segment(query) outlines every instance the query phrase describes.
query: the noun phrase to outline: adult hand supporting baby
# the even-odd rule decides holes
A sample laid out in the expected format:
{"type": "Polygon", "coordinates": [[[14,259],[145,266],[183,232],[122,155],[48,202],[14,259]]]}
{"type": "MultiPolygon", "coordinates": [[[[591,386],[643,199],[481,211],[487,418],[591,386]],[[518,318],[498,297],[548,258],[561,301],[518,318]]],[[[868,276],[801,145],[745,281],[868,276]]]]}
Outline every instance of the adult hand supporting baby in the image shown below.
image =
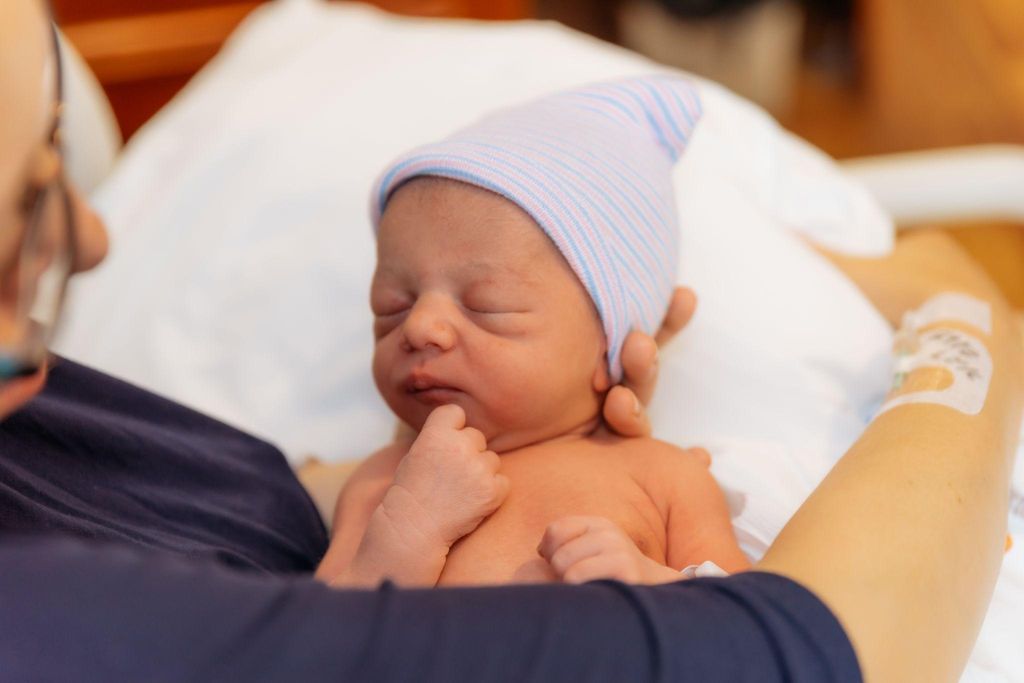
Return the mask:
{"type": "Polygon", "coordinates": [[[688,324],[696,309],[697,301],[694,291],[684,287],[677,287],[674,293],[661,328],[652,337],[635,330],[627,338],[622,350],[622,361],[624,372],[624,383],[612,388],[607,394],[603,410],[604,419],[611,430],[625,437],[650,436],[651,424],[644,408],[653,395],[656,386],[658,365],[658,349],[667,343],[688,324]]]}

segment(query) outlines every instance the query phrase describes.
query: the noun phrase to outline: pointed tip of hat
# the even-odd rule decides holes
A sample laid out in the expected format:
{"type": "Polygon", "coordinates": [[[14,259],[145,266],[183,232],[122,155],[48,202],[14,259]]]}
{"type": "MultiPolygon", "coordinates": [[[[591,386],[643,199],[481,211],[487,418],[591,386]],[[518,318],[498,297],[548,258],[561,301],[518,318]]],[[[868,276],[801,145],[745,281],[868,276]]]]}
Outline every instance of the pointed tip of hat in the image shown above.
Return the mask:
{"type": "Polygon", "coordinates": [[[604,114],[623,117],[634,125],[641,127],[666,154],[671,162],[677,161],[690,141],[695,127],[704,112],[695,82],[682,76],[670,74],[653,74],[596,84],[565,93],[566,96],[589,99],[591,105],[604,114]]]}

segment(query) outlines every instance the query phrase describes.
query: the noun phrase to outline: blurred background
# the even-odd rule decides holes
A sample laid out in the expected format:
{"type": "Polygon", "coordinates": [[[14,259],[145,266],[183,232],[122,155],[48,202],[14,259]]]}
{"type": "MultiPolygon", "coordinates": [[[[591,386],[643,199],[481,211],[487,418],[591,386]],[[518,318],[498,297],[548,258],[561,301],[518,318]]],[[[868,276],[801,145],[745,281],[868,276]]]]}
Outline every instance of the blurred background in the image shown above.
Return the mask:
{"type": "MultiPolygon", "coordinates": [[[[531,18],[552,19],[670,64],[718,81],[767,108],[786,127],[839,159],[884,153],[983,143],[1024,143],[1024,0],[380,0],[371,3],[393,12],[412,15],[493,20],[531,18]]],[[[96,74],[113,105],[123,136],[128,139],[211,58],[242,19],[262,2],[230,0],[53,0],[55,13],[66,34],[96,74]]],[[[1024,230],[1015,225],[990,224],[982,226],[946,226],[990,269],[1018,305],[1024,306],[1024,230]]]]}

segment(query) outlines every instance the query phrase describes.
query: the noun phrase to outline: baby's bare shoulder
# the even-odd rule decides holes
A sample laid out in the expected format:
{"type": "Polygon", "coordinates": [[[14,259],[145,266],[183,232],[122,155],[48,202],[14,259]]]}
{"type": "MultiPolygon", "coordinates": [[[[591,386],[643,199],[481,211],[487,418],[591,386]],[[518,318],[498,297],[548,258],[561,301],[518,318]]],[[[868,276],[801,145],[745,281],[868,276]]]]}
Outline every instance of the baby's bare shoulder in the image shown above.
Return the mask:
{"type": "Polygon", "coordinates": [[[616,438],[616,446],[628,459],[651,466],[674,469],[697,466],[707,468],[710,463],[710,458],[705,450],[698,448],[683,448],[671,443],[651,438],[640,437],[638,438],[616,438]]]}
{"type": "Polygon", "coordinates": [[[650,438],[624,438],[612,436],[596,435],[574,444],[575,457],[561,460],[568,466],[585,469],[587,476],[610,478],[622,484],[629,482],[653,505],[663,524],[668,524],[671,509],[682,499],[692,498],[692,492],[708,489],[714,482],[709,470],[710,459],[703,450],[681,448],[673,444],[650,438]]]}
{"type": "Polygon", "coordinates": [[[348,496],[369,491],[376,493],[389,485],[400,462],[409,448],[410,443],[397,441],[378,450],[363,460],[350,477],[342,492],[342,496],[348,496]]]}
{"type": "Polygon", "coordinates": [[[673,444],[650,438],[622,439],[618,445],[633,477],[654,501],[661,506],[676,497],[681,487],[703,486],[712,479],[710,472],[710,458],[705,450],[697,448],[683,448],[673,444]]]}

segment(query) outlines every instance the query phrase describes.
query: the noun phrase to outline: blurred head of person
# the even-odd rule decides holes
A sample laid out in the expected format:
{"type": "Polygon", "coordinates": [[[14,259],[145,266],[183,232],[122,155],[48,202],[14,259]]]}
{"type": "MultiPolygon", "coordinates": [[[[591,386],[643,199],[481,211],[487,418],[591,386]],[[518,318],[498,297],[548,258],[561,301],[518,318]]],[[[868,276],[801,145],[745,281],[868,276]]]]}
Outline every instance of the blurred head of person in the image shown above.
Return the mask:
{"type": "Polygon", "coordinates": [[[46,374],[45,345],[59,316],[65,283],[71,274],[90,269],[103,259],[107,250],[106,227],[64,176],[60,137],[60,67],[52,24],[42,0],[6,0],[0,4],[0,130],[0,419],[20,407],[42,389],[46,374]]]}

